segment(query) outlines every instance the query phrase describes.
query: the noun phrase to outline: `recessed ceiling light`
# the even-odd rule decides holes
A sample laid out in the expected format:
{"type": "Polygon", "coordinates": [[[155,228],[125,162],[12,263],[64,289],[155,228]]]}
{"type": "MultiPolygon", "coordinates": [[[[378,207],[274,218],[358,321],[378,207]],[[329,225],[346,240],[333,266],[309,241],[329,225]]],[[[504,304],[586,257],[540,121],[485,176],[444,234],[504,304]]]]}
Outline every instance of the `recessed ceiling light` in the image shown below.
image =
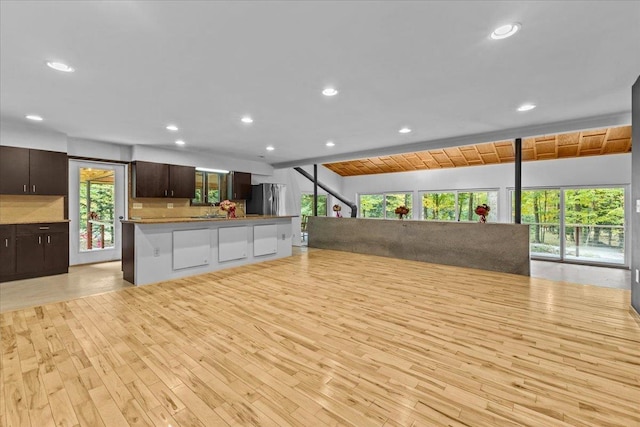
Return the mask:
{"type": "Polygon", "coordinates": [[[166,126],[166,129],[170,131],[177,131],[180,129],[175,125],[171,124],[166,126]]]}
{"type": "Polygon", "coordinates": [[[517,111],[522,112],[529,111],[537,107],[535,106],[537,105],[528,103],[529,104],[524,104],[518,107],[517,110],[517,111]]]}
{"type": "Polygon", "coordinates": [[[26,115],[25,117],[30,120],[35,121],[43,121],[43,118],[41,116],[35,115],[26,115]]]}
{"type": "Polygon", "coordinates": [[[175,144],[181,146],[185,145],[185,141],[181,140],[177,140],[176,139],[175,144]]]}
{"type": "Polygon", "coordinates": [[[335,143],[332,141],[328,141],[326,144],[327,147],[331,147],[335,146],[335,143]]]}
{"type": "Polygon", "coordinates": [[[518,23],[512,23],[510,24],[503,25],[497,28],[492,32],[490,37],[495,40],[507,38],[513,35],[520,29],[521,25],[518,23]]]}
{"type": "Polygon", "coordinates": [[[60,62],[53,61],[50,61],[46,62],[46,65],[51,68],[58,71],[70,73],[74,72],[75,70],[74,68],[64,63],[60,62]]]}
{"type": "Polygon", "coordinates": [[[334,96],[338,94],[338,91],[334,88],[330,87],[326,87],[322,92],[323,95],[331,97],[332,96],[334,96]]]}
{"type": "Polygon", "coordinates": [[[404,134],[409,133],[412,131],[411,129],[407,127],[404,127],[400,129],[399,132],[400,133],[404,134]]]}
{"type": "Polygon", "coordinates": [[[248,116],[245,116],[241,118],[241,120],[242,122],[248,124],[253,123],[253,119],[252,118],[248,116]]]}
{"type": "Polygon", "coordinates": [[[268,151],[272,151],[276,149],[272,146],[267,146],[266,149],[268,151]]]}

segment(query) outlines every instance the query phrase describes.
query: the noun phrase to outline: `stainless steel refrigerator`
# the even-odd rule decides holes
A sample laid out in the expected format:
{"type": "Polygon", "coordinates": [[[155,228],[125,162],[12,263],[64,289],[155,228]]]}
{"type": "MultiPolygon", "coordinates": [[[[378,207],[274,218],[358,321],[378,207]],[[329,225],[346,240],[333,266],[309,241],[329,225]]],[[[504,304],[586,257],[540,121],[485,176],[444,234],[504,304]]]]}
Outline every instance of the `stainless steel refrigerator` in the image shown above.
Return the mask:
{"type": "Polygon", "coordinates": [[[251,199],[247,201],[247,214],[274,215],[286,215],[285,201],[286,187],[284,184],[275,184],[263,183],[265,184],[252,185],[252,195],[251,199]]]}

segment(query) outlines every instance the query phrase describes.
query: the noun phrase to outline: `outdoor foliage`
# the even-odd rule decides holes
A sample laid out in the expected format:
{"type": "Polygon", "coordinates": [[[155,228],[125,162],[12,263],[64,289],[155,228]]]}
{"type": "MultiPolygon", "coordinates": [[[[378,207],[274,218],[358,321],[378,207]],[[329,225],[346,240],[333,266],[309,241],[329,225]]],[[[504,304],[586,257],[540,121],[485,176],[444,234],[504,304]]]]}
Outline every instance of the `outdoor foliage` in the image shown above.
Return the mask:
{"type": "Polygon", "coordinates": [[[80,214],[79,227],[81,242],[81,249],[87,249],[87,241],[90,237],[94,243],[94,249],[104,244],[105,248],[114,246],[113,226],[114,222],[115,209],[114,198],[114,184],[91,182],[80,182],[79,194],[80,214]],[[100,242],[100,225],[96,224],[93,228],[93,236],[87,236],[88,231],[87,224],[90,212],[94,212],[97,216],[96,220],[104,224],[105,228],[104,242],[100,242]]]}
{"type": "Polygon", "coordinates": [[[497,192],[493,191],[483,191],[481,192],[455,192],[433,193],[424,193],[422,196],[423,214],[423,218],[427,220],[454,221],[477,221],[478,217],[474,212],[476,207],[482,204],[486,204],[492,209],[487,219],[494,222],[497,214],[497,192]]]}
{"type": "Polygon", "coordinates": [[[565,243],[565,256],[579,258],[593,258],[603,261],[607,259],[611,262],[624,262],[624,188],[585,188],[583,189],[560,189],[526,190],[522,192],[522,223],[530,225],[532,253],[560,255],[561,238],[565,243]],[[561,211],[561,196],[564,196],[564,212],[561,211]],[[560,229],[561,219],[564,215],[564,230],[560,229]]]}
{"type": "Polygon", "coordinates": [[[394,212],[396,208],[403,205],[411,209],[412,207],[412,193],[391,193],[387,194],[364,194],[360,195],[360,206],[359,211],[361,217],[374,218],[380,218],[397,219],[397,216],[394,212]]]}
{"type": "MultiPolygon", "coordinates": [[[[302,194],[301,203],[301,216],[313,216],[313,194],[302,194]]],[[[317,212],[318,216],[327,216],[327,196],[318,194],[318,205],[317,212]]]]}

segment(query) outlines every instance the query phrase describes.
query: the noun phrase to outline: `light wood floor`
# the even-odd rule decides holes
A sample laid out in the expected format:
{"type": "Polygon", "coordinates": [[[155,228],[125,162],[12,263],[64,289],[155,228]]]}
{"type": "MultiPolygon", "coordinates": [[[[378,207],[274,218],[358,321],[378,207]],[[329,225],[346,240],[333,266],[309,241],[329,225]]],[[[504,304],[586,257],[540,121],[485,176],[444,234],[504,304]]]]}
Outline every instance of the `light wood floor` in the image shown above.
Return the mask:
{"type": "Polygon", "coordinates": [[[131,425],[194,426],[260,425],[269,426],[624,426],[640,426],[640,322],[630,313],[630,291],[553,282],[540,279],[340,252],[316,250],[294,257],[150,286],[130,288],[1,314],[0,426],[124,426],[131,425]]]}

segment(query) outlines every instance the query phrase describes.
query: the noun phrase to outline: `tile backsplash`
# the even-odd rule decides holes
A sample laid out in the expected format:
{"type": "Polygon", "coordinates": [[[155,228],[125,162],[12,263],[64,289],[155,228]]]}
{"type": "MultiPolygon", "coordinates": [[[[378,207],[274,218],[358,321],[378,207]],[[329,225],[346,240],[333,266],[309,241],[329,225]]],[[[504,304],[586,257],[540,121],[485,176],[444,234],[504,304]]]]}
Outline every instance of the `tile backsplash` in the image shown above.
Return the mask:
{"type": "Polygon", "coordinates": [[[17,223],[40,222],[57,221],[65,219],[65,196],[23,195],[0,195],[0,223],[17,223]]]}
{"type": "MultiPolygon", "coordinates": [[[[221,211],[219,207],[203,206],[191,206],[189,199],[146,198],[139,198],[135,199],[131,198],[129,201],[129,218],[134,219],[140,218],[144,219],[157,218],[179,218],[206,215],[207,214],[226,215],[225,211],[221,211]]],[[[245,201],[235,201],[236,205],[236,216],[244,216],[245,212],[245,201]]]]}

